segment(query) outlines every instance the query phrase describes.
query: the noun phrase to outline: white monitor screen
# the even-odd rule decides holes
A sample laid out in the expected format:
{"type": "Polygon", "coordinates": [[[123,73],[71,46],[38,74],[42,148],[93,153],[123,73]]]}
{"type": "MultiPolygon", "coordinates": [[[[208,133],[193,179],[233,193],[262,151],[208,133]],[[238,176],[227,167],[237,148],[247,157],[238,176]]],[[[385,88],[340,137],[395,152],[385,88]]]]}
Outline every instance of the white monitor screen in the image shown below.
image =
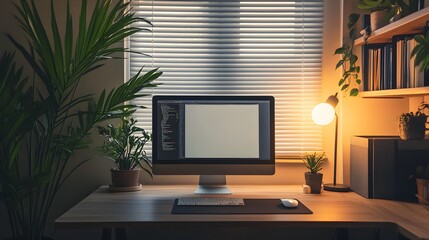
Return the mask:
{"type": "Polygon", "coordinates": [[[185,158],[259,158],[259,104],[185,104],[185,158]]]}

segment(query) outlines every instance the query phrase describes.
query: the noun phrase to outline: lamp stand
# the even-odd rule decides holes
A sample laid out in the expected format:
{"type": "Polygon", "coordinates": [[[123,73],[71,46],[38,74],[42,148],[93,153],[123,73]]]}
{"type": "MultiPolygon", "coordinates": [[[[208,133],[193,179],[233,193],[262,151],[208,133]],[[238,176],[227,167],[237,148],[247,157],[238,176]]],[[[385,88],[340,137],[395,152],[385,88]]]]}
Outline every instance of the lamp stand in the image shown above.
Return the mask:
{"type": "Polygon", "coordinates": [[[337,149],[338,129],[338,116],[335,112],[335,134],[334,153],[334,179],[333,183],[325,184],[324,185],[324,190],[330,191],[341,192],[346,192],[350,191],[350,187],[348,185],[342,184],[337,184],[336,182],[337,162],[337,149]]]}

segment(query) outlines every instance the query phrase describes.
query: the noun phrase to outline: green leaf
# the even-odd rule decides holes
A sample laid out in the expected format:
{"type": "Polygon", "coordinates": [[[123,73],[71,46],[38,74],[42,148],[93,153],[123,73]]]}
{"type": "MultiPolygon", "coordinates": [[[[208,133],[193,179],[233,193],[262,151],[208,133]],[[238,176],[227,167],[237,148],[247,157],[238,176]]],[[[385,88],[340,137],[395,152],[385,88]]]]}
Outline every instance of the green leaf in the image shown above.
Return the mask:
{"type": "Polygon", "coordinates": [[[66,27],[64,39],[64,67],[66,72],[69,72],[71,65],[72,61],[73,43],[73,20],[71,16],[70,6],[70,2],[67,2],[66,26],[66,27]]]}
{"type": "Polygon", "coordinates": [[[341,89],[342,91],[346,90],[349,86],[349,84],[344,84],[341,89]]]}
{"type": "Polygon", "coordinates": [[[359,86],[361,84],[361,80],[360,79],[356,79],[356,82],[359,86]]]}
{"type": "Polygon", "coordinates": [[[414,41],[415,39],[418,43],[423,44],[424,44],[425,40],[424,36],[422,35],[418,35],[414,36],[414,41]]]}
{"type": "Polygon", "coordinates": [[[348,79],[350,75],[350,71],[345,71],[343,74],[343,79],[347,80],[348,79]]]}
{"type": "Polygon", "coordinates": [[[338,54],[342,54],[347,50],[343,47],[339,47],[341,48],[337,48],[335,51],[335,55],[338,54]]]}
{"type": "Polygon", "coordinates": [[[350,92],[350,96],[357,96],[359,92],[360,91],[356,88],[353,88],[350,92]]]}
{"type": "Polygon", "coordinates": [[[350,65],[354,65],[358,59],[359,58],[355,55],[351,55],[350,59],[349,62],[350,60],[350,65]]]}
{"type": "Polygon", "coordinates": [[[343,65],[344,64],[344,60],[340,60],[336,65],[336,68],[334,69],[337,69],[343,65]]]}
{"type": "Polygon", "coordinates": [[[389,9],[388,13],[383,17],[382,21],[386,23],[389,23],[390,19],[397,14],[398,14],[398,9],[399,11],[398,7],[391,7],[393,8],[389,9]]]}
{"type": "Polygon", "coordinates": [[[364,10],[375,10],[380,8],[384,6],[383,5],[382,2],[386,0],[360,0],[357,5],[358,8],[364,10]]]}
{"type": "Polygon", "coordinates": [[[339,86],[343,85],[346,80],[347,79],[341,78],[343,79],[340,79],[339,83],[338,81],[338,86],[339,86]]]}
{"type": "Polygon", "coordinates": [[[355,13],[351,13],[353,14],[350,14],[348,18],[348,22],[352,24],[356,24],[360,17],[360,14],[355,13]]]}

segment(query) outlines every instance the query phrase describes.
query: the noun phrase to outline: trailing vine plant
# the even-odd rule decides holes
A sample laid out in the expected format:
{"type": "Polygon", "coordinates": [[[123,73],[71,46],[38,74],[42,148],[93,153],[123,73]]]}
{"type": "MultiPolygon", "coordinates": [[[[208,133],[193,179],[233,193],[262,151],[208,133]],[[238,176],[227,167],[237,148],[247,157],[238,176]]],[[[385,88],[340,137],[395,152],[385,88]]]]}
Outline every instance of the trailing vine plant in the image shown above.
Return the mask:
{"type": "Polygon", "coordinates": [[[358,58],[353,52],[354,44],[354,38],[357,30],[356,28],[356,24],[359,19],[360,15],[353,12],[348,18],[348,22],[347,26],[349,31],[348,38],[349,36],[349,43],[345,42],[342,47],[335,49],[335,55],[339,54],[342,57],[336,65],[336,69],[342,67],[343,73],[341,78],[338,83],[338,85],[341,89],[341,91],[349,92],[349,96],[357,96],[359,92],[358,87],[361,83],[361,79],[359,79],[360,67],[356,65],[358,58]]]}
{"type": "MultiPolygon", "coordinates": [[[[342,91],[349,92],[349,96],[357,96],[359,92],[358,86],[362,83],[361,79],[359,79],[360,67],[356,65],[358,58],[353,52],[354,46],[354,41],[357,29],[356,28],[356,24],[360,17],[360,15],[356,13],[349,14],[347,27],[349,31],[348,35],[349,41],[344,43],[342,47],[336,49],[334,54],[340,54],[341,58],[337,64],[336,69],[342,67],[343,73],[341,78],[338,83],[338,84],[342,91]]],[[[359,0],[357,7],[362,10],[368,10],[373,11],[385,9],[390,10],[386,17],[388,22],[394,15],[398,14],[400,18],[408,15],[418,10],[419,0],[414,0],[359,0]]],[[[423,45],[423,37],[416,37],[420,45],[423,45]]],[[[366,32],[364,36],[366,39],[370,33],[370,29],[365,29],[366,32]]],[[[427,52],[419,54],[422,55],[427,54],[427,52]]],[[[421,55],[419,59],[425,59],[421,55]]],[[[420,60],[419,64],[424,61],[425,60],[420,60]]],[[[423,67],[427,66],[422,63],[423,67]]],[[[413,54],[417,54],[417,52],[413,54]]]]}

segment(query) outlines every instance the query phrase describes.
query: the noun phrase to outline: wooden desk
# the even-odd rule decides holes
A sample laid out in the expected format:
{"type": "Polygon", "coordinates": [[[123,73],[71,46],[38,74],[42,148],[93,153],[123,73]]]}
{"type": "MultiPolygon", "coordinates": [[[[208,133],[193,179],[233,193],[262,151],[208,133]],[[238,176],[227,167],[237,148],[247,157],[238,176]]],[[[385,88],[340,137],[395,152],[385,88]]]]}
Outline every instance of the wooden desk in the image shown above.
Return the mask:
{"type": "Polygon", "coordinates": [[[408,238],[413,239],[429,239],[429,207],[417,204],[376,199],[366,199],[353,192],[343,193],[330,192],[326,191],[319,195],[311,194],[302,194],[300,186],[284,186],[280,185],[270,186],[261,185],[257,186],[230,186],[234,197],[251,198],[283,198],[290,197],[297,198],[314,212],[311,214],[261,214],[253,215],[249,214],[211,215],[199,214],[189,215],[172,215],[171,211],[175,198],[194,196],[195,186],[144,186],[142,192],[110,193],[105,185],[84,199],[61,216],[55,221],[58,228],[143,228],[196,227],[216,228],[227,227],[244,227],[249,228],[256,227],[260,228],[267,227],[349,228],[390,228],[408,238]]]}

